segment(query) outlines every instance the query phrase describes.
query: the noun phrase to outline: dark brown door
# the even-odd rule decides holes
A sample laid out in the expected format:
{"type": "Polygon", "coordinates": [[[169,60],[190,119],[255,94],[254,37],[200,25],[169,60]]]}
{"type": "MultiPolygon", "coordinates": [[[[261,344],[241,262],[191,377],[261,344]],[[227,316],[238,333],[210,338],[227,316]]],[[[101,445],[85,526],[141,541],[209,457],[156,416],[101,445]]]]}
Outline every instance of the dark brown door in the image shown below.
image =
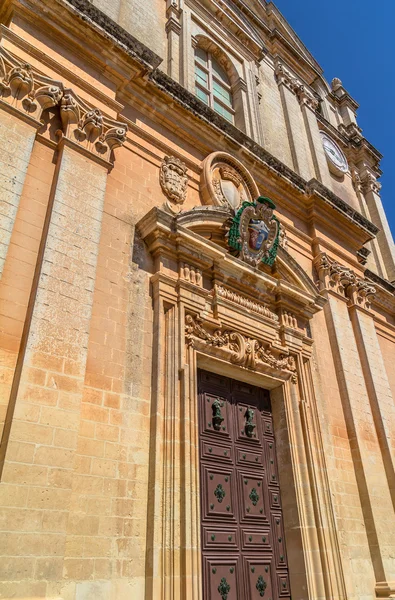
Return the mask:
{"type": "Polygon", "coordinates": [[[269,392],[216,374],[200,370],[198,380],[200,435],[202,545],[204,588],[204,600],[273,600],[290,598],[290,590],[283,528],[273,427],[269,392]]]}

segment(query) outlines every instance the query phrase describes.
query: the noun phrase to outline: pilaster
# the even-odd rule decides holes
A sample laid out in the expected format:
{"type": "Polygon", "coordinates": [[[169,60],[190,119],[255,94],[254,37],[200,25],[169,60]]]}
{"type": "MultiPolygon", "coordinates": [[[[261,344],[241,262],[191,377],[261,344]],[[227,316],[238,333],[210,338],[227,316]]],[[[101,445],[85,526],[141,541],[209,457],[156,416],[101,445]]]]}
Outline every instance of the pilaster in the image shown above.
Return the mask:
{"type": "Polygon", "coordinates": [[[7,51],[4,47],[0,45],[0,169],[1,173],[0,188],[1,192],[0,215],[0,279],[2,274],[26,175],[37,131],[42,127],[41,116],[43,110],[57,104],[62,92],[62,84],[39,75],[27,64],[22,63],[7,51]]]}
{"type": "Polygon", "coordinates": [[[395,248],[393,238],[383,206],[380,195],[381,184],[377,181],[373,172],[365,168],[361,175],[362,188],[367,206],[373,223],[378,226],[380,230],[377,235],[377,239],[387,273],[387,277],[391,281],[395,280],[395,248]]]}
{"type": "Polygon", "coordinates": [[[365,373],[367,366],[361,358],[361,347],[354,335],[356,330],[359,336],[364,335],[366,344],[369,331],[367,323],[358,316],[351,320],[349,311],[368,311],[375,289],[367,282],[361,279],[350,269],[330,260],[324,253],[315,260],[320,275],[321,291],[328,299],[328,303],[324,309],[329,328],[332,333],[331,340],[334,357],[338,372],[338,382],[341,394],[361,503],[376,580],[376,593],[380,596],[379,590],[387,590],[384,596],[389,597],[395,592],[395,574],[394,547],[392,532],[395,527],[395,520],[391,495],[392,481],[388,480],[388,449],[383,454],[383,424],[377,414],[377,404],[372,406],[372,394],[369,388],[374,377],[377,391],[378,377],[383,374],[379,364],[370,363],[370,372],[365,373]]]}
{"type": "Polygon", "coordinates": [[[308,181],[314,177],[315,171],[312,156],[310,152],[308,136],[305,125],[303,116],[299,104],[298,94],[304,86],[301,83],[283,64],[278,62],[276,66],[276,75],[278,83],[286,121],[294,168],[296,172],[308,181]]]}
{"type": "Polygon", "coordinates": [[[24,506],[18,508],[18,518],[25,523],[31,521],[28,534],[5,533],[15,556],[15,561],[25,561],[27,557],[33,555],[22,578],[37,580],[45,568],[50,574],[47,579],[60,581],[63,575],[66,535],[66,521],[62,516],[69,507],[72,489],[72,477],[78,430],[80,422],[80,408],[86,365],[89,331],[105,192],[108,172],[112,165],[112,150],[124,142],[127,127],[106,117],[61,84],[47,93],[37,90],[34,97],[43,109],[51,107],[58,111],[62,125],[56,150],[56,168],[41,241],[24,329],[11,391],[1,444],[0,459],[2,489],[12,489],[23,483],[27,498],[24,506]],[[54,519],[48,530],[48,510],[54,519]]]}

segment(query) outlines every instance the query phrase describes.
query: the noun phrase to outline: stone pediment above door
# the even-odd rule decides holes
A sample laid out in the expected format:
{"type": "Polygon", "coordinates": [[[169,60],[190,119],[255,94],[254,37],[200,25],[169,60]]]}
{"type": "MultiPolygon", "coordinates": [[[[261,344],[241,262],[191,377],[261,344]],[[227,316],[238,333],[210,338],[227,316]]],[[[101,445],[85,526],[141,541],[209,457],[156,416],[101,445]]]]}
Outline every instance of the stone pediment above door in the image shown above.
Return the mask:
{"type": "MultiPolygon", "coordinates": [[[[159,208],[153,208],[138,224],[139,231],[154,259],[155,270],[152,280],[161,290],[160,294],[184,305],[185,313],[204,322],[208,342],[221,345],[221,338],[213,339],[217,332],[235,332],[255,341],[265,349],[267,342],[278,358],[293,347],[299,351],[303,348],[309,353],[312,342],[310,338],[308,321],[314,313],[321,309],[325,301],[307,274],[284,248],[278,246],[276,257],[271,265],[261,261],[255,265],[243,259],[243,255],[230,246],[228,239],[235,213],[226,207],[212,206],[201,206],[175,216],[159,208]]],[[[196,327],[200,341],[206,335],[196,327]]]]}

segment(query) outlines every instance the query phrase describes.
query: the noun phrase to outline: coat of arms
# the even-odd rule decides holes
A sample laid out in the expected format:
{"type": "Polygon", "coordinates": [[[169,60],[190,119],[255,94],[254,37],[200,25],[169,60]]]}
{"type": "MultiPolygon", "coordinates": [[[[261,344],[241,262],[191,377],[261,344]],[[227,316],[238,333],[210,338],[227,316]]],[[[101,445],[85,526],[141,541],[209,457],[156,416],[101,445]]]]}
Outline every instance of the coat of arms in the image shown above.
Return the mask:
{"type": "Polygon", "coordinates": [[[166,156],[163,161],[160,172],[160,183],[163,191],[172,204],[167,203],[170,209],[174,212],[178,212],[180,204],[184,202],[186,198],[188,182],[187,169],[186,165],[178,158],[171,156],[166,156]]]}
{"type": "Polygon", "coordinates": [[[279,236],[280,228],[278,219],[274,216],[273,212],[275,208],[275,204],[268,198],[260,196],[253,202],[244,202],[232,220],[232,224],[229,231],[228,238],[228,242],[230,247],[237,252],[240,259],[249,264],[256,267],[261,261],[269,266],[273,265],[276,256],[279,243],[279,236]]]}

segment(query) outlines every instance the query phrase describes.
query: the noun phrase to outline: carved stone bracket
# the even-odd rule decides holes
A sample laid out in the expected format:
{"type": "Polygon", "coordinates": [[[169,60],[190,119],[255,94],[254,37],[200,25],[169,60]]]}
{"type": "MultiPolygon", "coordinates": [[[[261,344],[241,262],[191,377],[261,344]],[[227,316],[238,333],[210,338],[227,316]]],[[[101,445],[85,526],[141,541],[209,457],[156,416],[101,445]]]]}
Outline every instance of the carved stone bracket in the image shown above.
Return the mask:
{"type": "Polygon", "coordinates": [[[358,143],[363,139],[362,130],[356,123],[351,123],[346,126],[342,122],[338,127],[340,133],[346,137],[351,141],[358,143]]]}
{"type": "Polygon", "coordinates": [[[380,195],[381,186],[382,187],[380,182],[378,182],[374,174],[369,171],[365,171],[362,175],[361,178],[362,190],[364,194],[371,192],[376,193],[374,194],[380,195]]]}
{"type": "Polygon", "coordinates": [[[19,60],[7,51],[4,47],[0,46],[0,98],[21,114],[27,115],[39,122],[45,109],[59,107],[62,128],[61,135],[72,140],[90,152],[108,161],[112,150],[124,143],[128,127],[123,123],[110,119],[102,114],[100,110],[89,105],[70,89],[65,89],[63,83],[46,77],[37,72],[32,66],[19,60]]]}
{"type": "Polygon", "coordinates": [[[315,265],[319,275],[320,281],[320,290],[332,290],[341,295],[346,297],[350,306],[355,305],[366,309],[370,309],[371,301],[377,290],[369,282],[357,276],[353,270],[329,258],[326,254],[322,253],[315,261],[315,265]]]}
{"type": "Polygon", "coordinates": [[[314,111],[318,108],[319,100],[312,90],[311,90],[301,81],[287,69],[283,63],[277,62],[275,70],[276,79],[278,84],[283,84],[298,97],[299,103],[307,106],[314,111]]]}
{"type": "Polygon", "coordinates": [[[0,46],[0,98],[11,107],[30,117],[39,121],[42,113],[45,109],[56,106],[61,100],[63,93],[63,84],[59,81],[48,78],[35,71],[29,64],[21,61],[15,57],[2,46],[0,46]]]}
{"type": "Polygon", "coordinates": [[[259,369],[259,367],[268,367],[278,372],[284,372],[290,375],[292,382],[297,383],[297,376],[296,363],[294,357],[289,355],[286,346],[281,350],[232,330],[223,329],[219,329],[211,333],[206,327],[202,319],[186,314],[185,337],[188,345],[194,347],[197,341],[203,341],[206,347],[219,348],[230,354],[231,363],[251,369],[259,369]]]}

